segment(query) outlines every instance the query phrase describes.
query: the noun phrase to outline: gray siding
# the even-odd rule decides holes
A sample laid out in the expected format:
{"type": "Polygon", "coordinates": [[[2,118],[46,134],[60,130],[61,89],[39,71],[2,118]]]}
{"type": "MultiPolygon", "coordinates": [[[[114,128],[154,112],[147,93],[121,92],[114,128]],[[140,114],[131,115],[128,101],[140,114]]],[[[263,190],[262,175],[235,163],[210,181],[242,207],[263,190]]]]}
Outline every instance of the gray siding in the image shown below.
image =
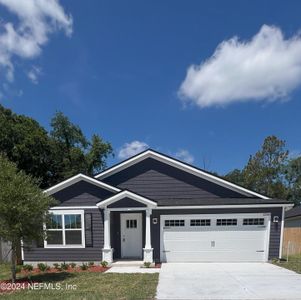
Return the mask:
{"type": "Polygon", "coordinates": [[[52,195],[56,199],[59,201],[61,206],[89,206],[94,205],[99,202],[115,194],[103,188],[94,185],[85,181],[80,181],[52,195]]]}
{"type": "Polygon", "coordinates": [[[133,207],[146,207],[146,205],[142,203],[126,197],[116,202],[115,202],[108,206],[110,208],[133,207]]]}
{"type": "MultiPolygon", "coordinates": [[[[280,222],[282,218],[282,208],[246,208],[244,209],[179,209],[153,210],[152,218],[158,218],[158,222],[155,226],[152,222],[151,225],[151,234],[152,246],[154,249],[154,258],[156,262],[160,262],[160,216],[162,215],[193,214],[216,214],[239,213],[271,213],[271,220],[275,215],[279,216],[280,222]]],[[[276,223],[271,222],[270,235],[269,258],[270,259],[279,257],[280,236],[281,228],[281,222],[276,223]]]]}
{"type": "Polygon", "coordinates": [[[86,209],[85,213],[92,213],[93,242],[93,247],[83,248],[67,248],[53,249],[34,246],[28,249],[26,247],[24,250],[24,260],[29,262],[32,261],[49,261],[53,262],[72,261],[102,261],[103,235],[103,213],[98,209],[86,209]]]}
{"type": "Polygon", "coordinates": [[[125,169],[104,179],[103,181],[112,185],[117,186],[122,189],[128,189],[132,191],[156,201],[165,200],[170,199],[176,203],[177,200],[185,200],[209,198],[242,198],[247,196],[228,189],[193,175],[158,161],[151,158],[148,158],[143,161],[125,169]]]}
{"type": "Polygon", "coordinates": [[[288,219],[285,219],[285,227],[287,228],[300,227],[301,229],[301,216],[299,217],[292,218],[288,219]]]}

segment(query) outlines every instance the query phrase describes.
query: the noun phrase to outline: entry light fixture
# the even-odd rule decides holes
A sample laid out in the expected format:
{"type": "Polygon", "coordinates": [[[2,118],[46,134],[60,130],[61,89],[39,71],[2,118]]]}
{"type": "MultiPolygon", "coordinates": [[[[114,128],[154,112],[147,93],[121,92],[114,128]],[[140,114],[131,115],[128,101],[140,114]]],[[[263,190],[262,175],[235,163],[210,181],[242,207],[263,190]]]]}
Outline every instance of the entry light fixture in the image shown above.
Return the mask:
{"type": "Polygon", "coordinates": [[[273,222],[276,223],[280,222],[279,221],[279,216],[274,216],[273,218],[273,222]]]}
{"type": "Polygon", "coordinates": [[[153,218],[152,221],[152,222],[155,226],[158,222],[158,219],[157,218],[153,218]]]}

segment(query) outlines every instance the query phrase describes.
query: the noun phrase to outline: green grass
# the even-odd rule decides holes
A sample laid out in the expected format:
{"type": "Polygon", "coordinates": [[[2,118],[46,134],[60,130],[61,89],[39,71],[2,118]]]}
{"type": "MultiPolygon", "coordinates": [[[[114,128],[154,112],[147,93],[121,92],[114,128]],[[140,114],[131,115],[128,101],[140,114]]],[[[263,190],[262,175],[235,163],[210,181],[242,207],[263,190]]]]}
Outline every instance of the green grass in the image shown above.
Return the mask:
{"type": "MultiPolygon", "coordinates": [[[[59,290],[48,290],[44,289],[40,290],[27,290],[17,291],[10,294],[1,294],[1,299],[18,299],[22,300],[41,299],[52,299],[57,300],[62,299],[71,300],[83,299],[87,300],[92,299],[154,299],[158,282],[158,274],[135,274],[95,273],[89,272],[73,273],[62,272],[58,273],[49,273],[31,276],[31,280],[35,281],[55,284],[59,284],[63,288],[59,290]],[[76,290],[67,290],[66,285],[76,286],[76,290]]],[[[9,279],[9,267],[6,265],[0,265],[0,279],[9,279]]]]}
{"type": "Polygon", "coordinates": [[[274,264],[296,272],[301,274],[301,254],[297,254],[299,255],[292,255],[288,257],[288,261],[277,261],[273,262],[274,264]]]}

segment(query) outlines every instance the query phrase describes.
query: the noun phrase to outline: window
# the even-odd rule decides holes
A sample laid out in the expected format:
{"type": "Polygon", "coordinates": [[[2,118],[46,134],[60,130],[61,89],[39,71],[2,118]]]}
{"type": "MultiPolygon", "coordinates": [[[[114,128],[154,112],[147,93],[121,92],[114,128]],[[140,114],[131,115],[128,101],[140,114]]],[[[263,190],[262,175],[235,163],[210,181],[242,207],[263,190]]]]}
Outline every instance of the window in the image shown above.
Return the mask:
{"type": "Polygon", "coordinates": [[[264,225],[264,218],[246,218],[248,219],[243,219],[243,225],[264,225]]]}
{"type": "Polygon", "coordinates": [[[236,226],[237,224],[237,219],[217,219],[216,221],[216,225],[219,226],[236,226]]]}
{"type": "Polygon", "coordinates": [[[67,211],[52,211],[50,215],[50,219],[49,223],[46,227],[47,233],[47,238],[44,244],[45,247],[85,247],[84,234],[84,219],[83,211],[67,211]]]}
{"type": "Polygon", "coordinates": [[[211,224],[211,220],[209,219],[191,219],[190,222],[190,226],[210,226],[211,224]]]}
{"type": "Polygon", "coordinates": [[[126,220],[126,228],[137,228],[137,220],[136,219],[132,219],[130,220],[126,220]]]}
{"type": "Polygon", "coordinates": [[[185,226],[185,220],[165,220],[165,226],[168,227],[181,227],[185,226]]]}

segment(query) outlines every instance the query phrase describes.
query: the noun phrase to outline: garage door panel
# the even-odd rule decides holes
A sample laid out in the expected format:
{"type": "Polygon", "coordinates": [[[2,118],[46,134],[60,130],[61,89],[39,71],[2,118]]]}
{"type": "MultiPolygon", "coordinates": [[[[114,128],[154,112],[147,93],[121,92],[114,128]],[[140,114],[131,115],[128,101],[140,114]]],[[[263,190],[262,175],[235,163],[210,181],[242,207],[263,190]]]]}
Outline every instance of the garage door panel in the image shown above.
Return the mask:
{"type": "MultiPolygon", "coordinates": [[[[237,226],[216,226],[216,218],[219,216],[211,215],[211,222],[210,226],[190,226],[190,220],[198,218],[206,218],[201,215],[192,215],[189,217],[185,216],[163,216],[161,232],[161,258],[163,261],[178,262],[201,261],[199,262],[210,261],[222,262],[229,261],[265,261],[267,256],[267,243],[268,217],[265,216],[264,225],[258,226],[243,225],[243,221],[244,217],[236,215],[237,222],[237,226]],[[164,224],[165,219],[173,219],[171,218],[185,219],[185,225],[180,227],[165,227],[164,224]]],[[[254,215],[263,219],[263,215],[254,215]]],[[[223,218],[227,218],[227,215],[223,215],[223,218]]]]}
{"type": "Polygon", "coordinates": [[[229,251],[224,250],[222,251],[193,251],[195,252],[188,251],[185,253],[176,251],[172,253],[165,253],[165,260],[168,262],[213,262],[239,262],[244,261],[253,262],[264,261],[265,256],[264,253],[258,253],[255,257],[253,252],[249,251],[229,251]],[[240,258],[243,254],[244,259],[240,258]]]}

